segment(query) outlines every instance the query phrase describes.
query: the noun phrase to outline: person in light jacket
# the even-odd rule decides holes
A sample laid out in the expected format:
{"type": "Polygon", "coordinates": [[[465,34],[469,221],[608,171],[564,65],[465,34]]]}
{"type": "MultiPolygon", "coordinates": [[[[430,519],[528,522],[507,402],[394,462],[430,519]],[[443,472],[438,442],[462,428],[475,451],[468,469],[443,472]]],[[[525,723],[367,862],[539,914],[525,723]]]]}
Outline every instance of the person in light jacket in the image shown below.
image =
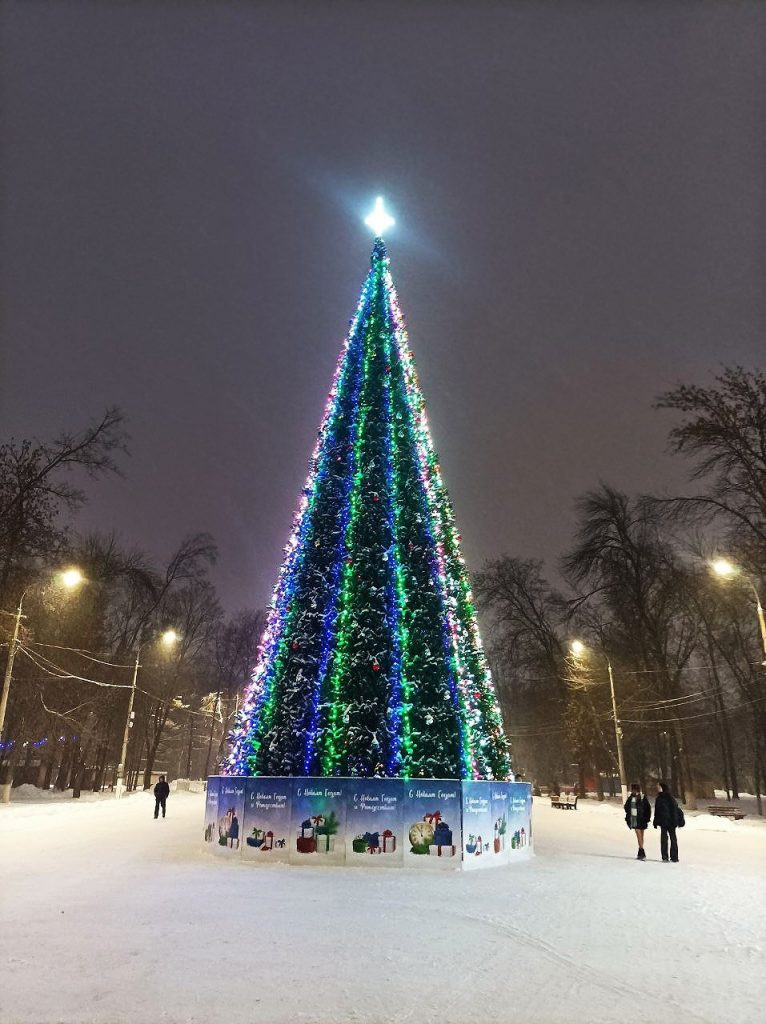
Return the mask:
{"type": "Polygon", "coordinates": [[[660,781],[655,802],[653,824],[655,829],[659,827],[661,831],[661,853],[663,861],[679,862],[676,831],[681,817],[681,812],[668,784],[660,781]],[[668,852],[668,840],[670,841],[668,852]]]}
{"type": "Polygon", "coordinates": [[[631,793],[624,805],[626,825],[635,832],[638,844],[637,860],[646,860],[644,845],[644,833],[650,822],[652,813],[650,804],[646,796],[642,793],[640,783],[632,783],[631,788],[631,793]]]}

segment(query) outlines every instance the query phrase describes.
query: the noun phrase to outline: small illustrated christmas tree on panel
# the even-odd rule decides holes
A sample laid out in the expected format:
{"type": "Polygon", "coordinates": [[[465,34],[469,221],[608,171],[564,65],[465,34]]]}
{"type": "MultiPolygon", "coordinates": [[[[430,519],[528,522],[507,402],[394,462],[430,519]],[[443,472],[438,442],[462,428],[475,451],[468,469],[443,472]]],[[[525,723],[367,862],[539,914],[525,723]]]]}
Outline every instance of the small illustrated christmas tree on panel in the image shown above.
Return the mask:
{"type": "Polygon", "coordinates": [[[484,655],[453,514],[431,439],[424,405],[381,234],[392,223],[379,202],[368,222],[376,233],[369,271],[342,351],[273,598],[257,666],[241,709],[225,771],[239,775],[376,776],[487,779],[508,779],[511,762],[495,694],[484,655]]]}

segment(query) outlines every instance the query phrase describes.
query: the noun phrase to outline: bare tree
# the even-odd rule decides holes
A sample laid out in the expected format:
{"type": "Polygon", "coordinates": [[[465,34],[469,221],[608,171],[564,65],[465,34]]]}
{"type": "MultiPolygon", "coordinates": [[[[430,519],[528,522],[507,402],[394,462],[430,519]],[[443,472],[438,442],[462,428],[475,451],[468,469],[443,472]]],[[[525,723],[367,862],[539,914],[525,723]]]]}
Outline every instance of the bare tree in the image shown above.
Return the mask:
{"type": "MultiPolygon", "coordinates": [[[[648,690],[657,701],[677,699],[683,692],[684,674],[696,646],[698,626],[684,599],[685,569],[661,531],[661,517],[644,503],[633,501],[616,489],[604,485],[586,495],[579,501],[579,526],[575,546],[564,560],[564,569],[573,586],[599,607],[601,621],[608,624],[611,641],[617,651],[646,676],[648,690]]],[[[673,744],[673,783],[685,792],[687,805],[696,806],[695,784],[685,724],[680,716],[670,716],[668,722],[673,744]]]]}
{"type": "Polygon", "coordinates": [[[12,440],[0,446],[0,604],[8,601],[9,591],[20,585],[31,560],[36,558],[51,559],[63,549],[65,532],[60,519],[62,513],[74,513],[85,501],[84,492],[72,483],[69,473],[80,470],[92,479],[118,472],[117,454],[127,452],[122,412],[110,407],[98,421],[79,432],[62,434],[51,442],[24,440],[18,443],[12,440]]]}

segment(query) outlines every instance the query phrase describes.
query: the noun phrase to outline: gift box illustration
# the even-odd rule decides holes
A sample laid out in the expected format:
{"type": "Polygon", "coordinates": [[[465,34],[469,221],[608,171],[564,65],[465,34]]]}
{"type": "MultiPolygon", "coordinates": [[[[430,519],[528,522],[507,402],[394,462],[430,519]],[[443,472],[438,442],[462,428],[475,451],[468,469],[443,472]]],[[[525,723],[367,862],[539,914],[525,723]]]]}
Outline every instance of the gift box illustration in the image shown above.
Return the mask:
{"type": "Polygon", "coordinates": [[[245,839],[248,846],[256,848],[262,851],[272,850],[275,842],[273,831],[267,831],[254,827],[250,836],[245,839]]]}
{"type": "Polygon", "coordinates": [[[387,829],[382,832],[380,839],[381,849],[383,854],[394,853],[396,850],[396,837],[391,830],[387,829]]]}
{"type": "Polygon", "coordinates": [[[476,836],[469,834],[466,844],[466,853],[470,855],[478,856],[482,854],[484,849],[482,837],[481,835],[476,836]]]}
{"type": "Polygon", "coordinates": [[[300,836],[305,839],[310,839],[314,837],[314,827],[310,818],[306,818],[301,824],[300,829],[300,836]]]}
{"type": "Polygon", "coordinates": [[[493,844],[494,852],[497,854],[506,849],[505,845],[507,826],[507,822],[504,814],[502,817],[497,819],[494,824],[494,835],[493,844]]]}
{"type": "Polygon", "coordinates": [[[333,811],[328,816],[316,815],[304,820],[301,824],[297,841],[297,851],[303,853],[329,853],[335,850],[335,837],[338,831],[338,821],[333,811]]]}
{"type": "Polygon", "coordinates": [[[452,831],[447,823],[442,821],[441,814],[438,810],[424,815],[423,820],[412,825],[409,832],[412,853],[443,857],[451,857],[456,855],[456,849],[453,843],[452,831]]]}
{"type": "Polygon", "coordinates": [[[396,849],[396,837],[389,828],[381,832],[372,832],[359,833],[352,841],[352,849],[354,853],[375,855],[393,853],[396,849]]]}

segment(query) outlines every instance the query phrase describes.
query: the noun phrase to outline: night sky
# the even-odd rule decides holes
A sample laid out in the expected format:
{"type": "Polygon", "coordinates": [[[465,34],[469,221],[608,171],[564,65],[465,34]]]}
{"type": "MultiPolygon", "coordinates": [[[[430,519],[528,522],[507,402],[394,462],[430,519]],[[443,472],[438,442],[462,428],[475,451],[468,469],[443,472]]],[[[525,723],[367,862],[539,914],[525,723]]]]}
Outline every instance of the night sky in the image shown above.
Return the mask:
{"type": "Polygon", "coordinates": [[[84,424],[112,403],[125,409],[132,438],[124,479],[95,484],[78,528],[116,529],[125,541],[164,558],[186,533],[209,529],[221,547],[216,579],[228,608],[268,602],[345,329],[366,272],[372,240],[362,221],[380,193],[398,222],[386,240],[440,455],[470,566],[505,551],[555,562],[570,539],[575,496],[604,479],[632,492],[683,487],[684,466],[664,453],[669,414],[651,411],[653,397],[679,380],[705,382],[720,363],[764,364],[764,164],[766,3],[484,3],[108,3],[27,0],[2,4],[2,342],[0,370],[0,437],[46,436],[84,424]]]}

